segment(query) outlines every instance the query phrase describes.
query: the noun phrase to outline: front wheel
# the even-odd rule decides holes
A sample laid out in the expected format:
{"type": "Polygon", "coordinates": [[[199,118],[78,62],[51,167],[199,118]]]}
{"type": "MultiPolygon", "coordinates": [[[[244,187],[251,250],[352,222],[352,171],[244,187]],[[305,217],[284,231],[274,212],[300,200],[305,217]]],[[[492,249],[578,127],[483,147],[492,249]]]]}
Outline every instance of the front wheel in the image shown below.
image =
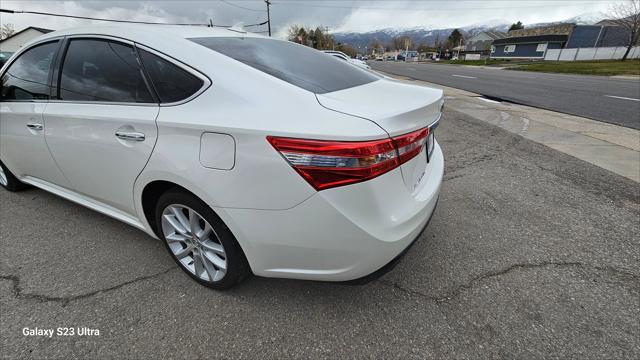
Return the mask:
{"type": "Polygon", "coordinates": [[[231,232],[209,206],[193,195],[184,191],[176,190],[171,190],[160,196],[156,208],[156,226],[170,254],[183,271],[201,284],[216,289],[224,289],[232,287],[244,279],[249,272],[249,266],[241,249],[231,232]]]}

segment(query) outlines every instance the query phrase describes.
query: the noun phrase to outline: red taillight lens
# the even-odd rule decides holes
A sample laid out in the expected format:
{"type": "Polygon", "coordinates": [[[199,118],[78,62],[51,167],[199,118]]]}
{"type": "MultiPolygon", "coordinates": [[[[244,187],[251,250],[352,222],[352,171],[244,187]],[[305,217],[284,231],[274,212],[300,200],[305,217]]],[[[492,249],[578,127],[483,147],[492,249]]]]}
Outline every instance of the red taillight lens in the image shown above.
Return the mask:
{"type": "Polygon", "coordinates": [[[389,139],[359,142],[332,141],[291,138],[283,138],[270,136],[266,138],[276,150],[289,162],[291,166],[317,190],[322,190],[334,187],[365,181],[381,175],[395,168],[419,154],[423,150],[429,131],[428,127],[414,132],[389,139]]]}
{"type": "Polygon", "coordinates": [[[362,142],[344,142],[272,137],[270,135],[267,139],[295,169],[299,173],[316,189],[320,190],[367,180],[380,175],[398,166],[398,160],[396,150],[390,139],[362,142]]]}
{"type": "Polygon", "coordinates": [[[400,162],[401,164],[406,162],[420,153],[424,147],[428,137],[429,133],[429,128],[424,128],[417,131],[404,135],[393,138],[393,141],[397,148],[400,158],[400,162]]]}

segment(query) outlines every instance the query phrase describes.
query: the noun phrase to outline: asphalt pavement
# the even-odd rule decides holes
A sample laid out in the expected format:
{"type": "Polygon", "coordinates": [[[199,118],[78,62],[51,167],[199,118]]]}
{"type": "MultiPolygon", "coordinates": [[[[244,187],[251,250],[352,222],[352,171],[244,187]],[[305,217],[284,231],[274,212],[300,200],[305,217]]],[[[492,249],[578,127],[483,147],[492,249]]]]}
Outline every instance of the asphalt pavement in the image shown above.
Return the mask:
{"type": "Polygon", "coordinates": [[[129,226],[34,188],[20,193],[0,192],[0,358],[255,358],[266,359],[303,358],[521,358],[640,359],[640,189],[635,182],[447,108],[437,133],[446,157],[445,177],[438,207],[426,231],[393,271],[364,286],[251,277],[231,291],[219,292],[202,287],[178,270],[160,242],[129,226]],[[23,328],[85,327],[99,330],[100,336],[24,336],[23,328]]]}
{"type": "Polygon", "coordinates": [[[640,78],[633,79],[598,76],[557,74],[506,70],[499,68],[422,63],[384,62],[373,61],[369,63],[374,69],[394,74],[465,90],[490,97],[526,105],[557,111],[636,129],[640,129],[640,78]]]}

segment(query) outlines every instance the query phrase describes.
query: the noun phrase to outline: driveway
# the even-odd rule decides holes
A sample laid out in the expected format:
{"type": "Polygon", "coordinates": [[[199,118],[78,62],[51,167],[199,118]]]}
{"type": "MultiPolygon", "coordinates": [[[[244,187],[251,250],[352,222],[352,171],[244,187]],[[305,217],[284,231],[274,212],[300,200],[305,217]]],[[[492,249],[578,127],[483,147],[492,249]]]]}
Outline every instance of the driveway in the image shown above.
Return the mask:
{"type": "Polygon", "coordinates": [[[546,357],[601,358],[640,358],[640,201],[639,184],[447,108],[437,134],[446,156],[446,171],[439,205],[428,229],[393,271],[364,286],[251,277],[232,291],[218,292],[199,286],[176,268],[161,243],[126,225],[39,190],[11,193],[0,190],[0,353],[3,358],[163,358],[167,357],[282,358],[535,358],[546,357]],[[86,327],[99,330],[100,336],[34,337],[21,334],[23,328],[86,327]]]}

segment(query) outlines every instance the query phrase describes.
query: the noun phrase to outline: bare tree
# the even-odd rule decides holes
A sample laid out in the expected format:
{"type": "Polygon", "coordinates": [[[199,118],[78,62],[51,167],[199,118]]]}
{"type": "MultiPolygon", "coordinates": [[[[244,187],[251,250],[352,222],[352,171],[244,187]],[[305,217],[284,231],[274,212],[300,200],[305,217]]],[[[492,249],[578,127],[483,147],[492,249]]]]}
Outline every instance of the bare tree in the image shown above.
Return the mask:
{"type": "Polygon", "coordinates": [[[377,39],[373,39],[369,45],[369,49],[371,49],[373,55],[380,53],[380,56],[384,51],[384,47],[377,39]]]}
{"type": "Polygon", "coordinates": [[[306,29],[302,26],[296,25],[294,24],[289,27],[287,31],[287,38],[289,41],[305,45],[309,45],[307,43],[308,37],[308,33],[306,29]]]}
{"type": "Polygon", "coordinates": [[[407,46],[411,49],[412,43],[410,37],[406,36],[397,36],[392,39],[392,43],[391,44],[394,50],[404,50],[407,46]]]}
{"type": "Polygon", "coordinates": [[[623,3],[611,4],[608,14],[609,20],[613,23],[626,29],[628,33],[628,40],[627,49],[622,59],[622,61],[626,60],[629,53],[633,46],[637,45],[640,34],[640,0],[628,0],[623,3]]]}
{"type": "Polygon", "coordinates": [[[0,30],[0,39],[5,39],[11,36],[15,33],[14,26],[14,25],[10,23],[6,23],[4,24],[3,24],[1,29],[0,30]]]}

